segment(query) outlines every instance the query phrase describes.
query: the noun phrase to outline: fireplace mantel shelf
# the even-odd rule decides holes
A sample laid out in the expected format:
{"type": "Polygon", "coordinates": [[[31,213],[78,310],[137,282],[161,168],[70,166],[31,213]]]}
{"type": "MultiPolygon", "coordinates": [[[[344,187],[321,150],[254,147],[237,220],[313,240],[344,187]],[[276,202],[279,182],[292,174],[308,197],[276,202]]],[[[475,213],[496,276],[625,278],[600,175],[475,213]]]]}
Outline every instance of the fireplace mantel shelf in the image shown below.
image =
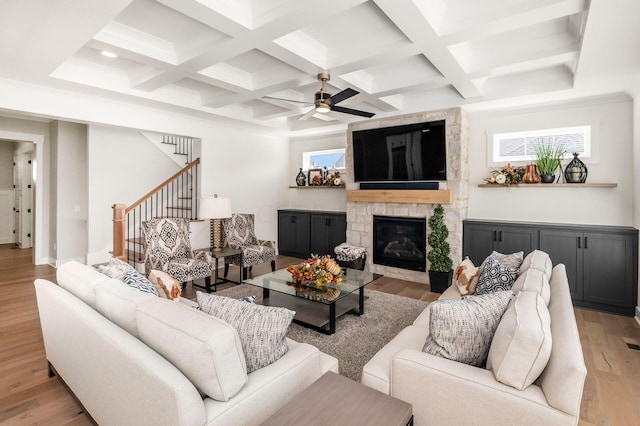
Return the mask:
{"type": "Polygon", "coordinates": [[[347,201],[354,202],[368,202],[391,203],[433,204],[453,204],[453,192],[450,190],[347,190],[347,201]]]}

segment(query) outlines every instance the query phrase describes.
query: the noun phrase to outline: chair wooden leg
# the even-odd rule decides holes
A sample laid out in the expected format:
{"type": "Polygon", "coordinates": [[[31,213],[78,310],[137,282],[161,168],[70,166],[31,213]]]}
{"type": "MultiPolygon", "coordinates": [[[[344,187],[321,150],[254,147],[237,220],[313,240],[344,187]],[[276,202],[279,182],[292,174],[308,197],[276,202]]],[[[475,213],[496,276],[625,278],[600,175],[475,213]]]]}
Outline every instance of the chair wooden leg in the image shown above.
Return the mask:
{"type": "Polygon", "coordinates": [[[272,272],[275,272],[276,265],[275,260],[273,260],[269,263],[271,263],[271,268],[272,272]]]}
{"type": "Polygon", "coordinates": [[[207,276],[206,278],[205,276],[205,289],[207,293],[210,293],[211,291],[211,276],[207,276]]]}
{"type": "Polygon", "coordinates": [[[181,289],[184,290],[185,290],[187,283],[188,282],[184,282],[182,283],[181,284],[181,289]]]}
{"type": "Polygon", "coordinates": [[[242,271],[241,282],[246,278],[248,278],[248,268],[246,267],[242,267],[242,271]]]}

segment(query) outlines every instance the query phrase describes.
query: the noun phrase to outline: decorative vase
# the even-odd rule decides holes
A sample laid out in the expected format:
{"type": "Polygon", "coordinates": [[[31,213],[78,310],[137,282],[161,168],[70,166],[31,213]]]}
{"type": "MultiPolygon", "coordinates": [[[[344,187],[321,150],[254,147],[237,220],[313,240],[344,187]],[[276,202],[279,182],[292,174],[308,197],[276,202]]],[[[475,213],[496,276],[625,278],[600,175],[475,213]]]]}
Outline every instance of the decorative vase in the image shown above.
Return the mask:
{"type": "Polygon", "coordinates": [[[303,173],[302,168],[300,168],[300,170],[296,177],[296,182],[297,186],[305,186],[306,184],[306,176],[304,172],[303,173]]]}
{"type": "Polygon", "coordinates": [[[444,272],[429,270],[428,273],[429,277],[430,289],[431,292],[439,293],[443,293],[451,284],[452,280],[453,271],[444,272]]]}
{"type": "Polygon", "coordinates": [[[588,172],[586,165],[578,158],[579,153],[573,153],[574,158],[571,161],[565,168],[564,175],[567,183],[584,183],[586,180],[588,172]]]}
{"type": "Polygon", "coordinates": [[[555,180],[555,174],[542,174],[541,177],[541,182],[544,183],[553,183],[555,180]]]}
{"type": "Polygon", "coordinates": [[[525,172],[523,176],[523,182],[529,184],[531,184],[540,183],[541,179],[541,177],[539,173],[538,172],[537,165],[533,163],[529,164],[527,164],[525,168],[525,172]]]}

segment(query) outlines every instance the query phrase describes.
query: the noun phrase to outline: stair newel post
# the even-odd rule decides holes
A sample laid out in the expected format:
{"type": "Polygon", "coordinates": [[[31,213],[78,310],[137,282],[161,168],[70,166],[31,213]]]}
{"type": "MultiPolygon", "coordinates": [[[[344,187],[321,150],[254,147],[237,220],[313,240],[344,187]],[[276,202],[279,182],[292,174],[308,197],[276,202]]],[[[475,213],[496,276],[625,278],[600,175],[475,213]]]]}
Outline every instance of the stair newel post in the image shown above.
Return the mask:
{"type": "Polygon", "coordinates": [[[114,204],[113,207],[113,257],[126,261],[125,249],[126,227],[126,205],[122,204],[114,204]]]}

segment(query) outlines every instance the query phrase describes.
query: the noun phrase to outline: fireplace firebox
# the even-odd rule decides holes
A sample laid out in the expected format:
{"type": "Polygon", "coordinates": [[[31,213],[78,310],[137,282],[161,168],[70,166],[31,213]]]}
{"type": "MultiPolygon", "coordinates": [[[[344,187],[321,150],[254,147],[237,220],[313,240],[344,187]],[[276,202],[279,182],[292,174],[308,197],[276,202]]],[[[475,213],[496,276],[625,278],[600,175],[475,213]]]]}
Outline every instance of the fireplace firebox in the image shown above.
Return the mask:
{"type": "Polygon", "coordinates": [[[426,271],[426,218],[415,218],[380,216],[374,215],[373,220],[373,263],[383,265],[418,271],[426,271]]]}

